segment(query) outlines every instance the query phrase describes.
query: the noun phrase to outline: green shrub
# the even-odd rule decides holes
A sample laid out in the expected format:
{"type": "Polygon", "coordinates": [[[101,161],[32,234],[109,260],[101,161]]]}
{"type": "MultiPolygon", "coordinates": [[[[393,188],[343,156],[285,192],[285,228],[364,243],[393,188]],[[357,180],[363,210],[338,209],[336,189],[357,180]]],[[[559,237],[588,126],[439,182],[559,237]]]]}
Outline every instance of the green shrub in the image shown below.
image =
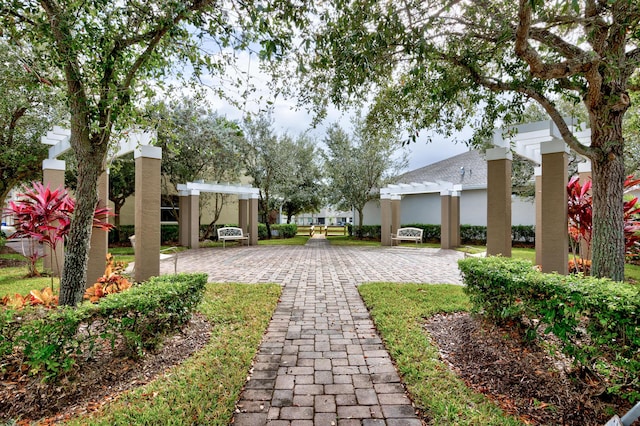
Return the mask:
{"type": "Polygon", "coordinates": [[[539,332],[552,333],[561,341],[561,349],[567,355],[572,357],[577,365],[600,376],[610,393],[618,394],[632,401],[640,398],[640,384],[637,380],[640,374],[640,292],[638,288],[628,284],[578,275],[545,274],[533,269],[531,262],[496,257],[483,259],[469,258],[458,262],[466,285],[465,289],[476,309],[482,310],[487,317],[497,320],[519,320],[528,330],[528,336],[535,337],[539,332]]]}
{"type": "MultiPolygon", "coordinates": [[[[297,224],[274,224],[270,226],[272,231],[277,231],[281,238],[292,238],[296,236],[297,232],[297,224]]],[[[265,227],[266,230],[266,224],[265,227]]]]}
{"type": "Polygon", "coordinates": [[[179,274],[153,278],[124,292],[109,295],[96,304],[86,303],[77,308],[61,307],[50,309],[31,307],[18,311],[0,308],[0,373],[26,365],[30,374],[36,374],[46,380],[54,380],[74,366],[76,357],[80,355],[90,357],[100,339],[105,339],[115,346],[116,342],[122,342],[128,355],[140,355],[147,349],[155,347],[166,332],[176,329],[187,321],[202,299],[207,279],[206,274],[179,274]]]}
{"type": "Polygon", "coordinates": [[[262,223],[259,223],[258,226],[258,239],[262,239],[263,240],[268,238],[268,233],[267,229],[266,224],[262,223]]]}
{"type": "Polygon", "coordinates": [[[351,232],[356,238],[361,239],[369,239],[380,240],[381,236],[381,225],[363,225],[361,226],[355,226],[351,232]]]}

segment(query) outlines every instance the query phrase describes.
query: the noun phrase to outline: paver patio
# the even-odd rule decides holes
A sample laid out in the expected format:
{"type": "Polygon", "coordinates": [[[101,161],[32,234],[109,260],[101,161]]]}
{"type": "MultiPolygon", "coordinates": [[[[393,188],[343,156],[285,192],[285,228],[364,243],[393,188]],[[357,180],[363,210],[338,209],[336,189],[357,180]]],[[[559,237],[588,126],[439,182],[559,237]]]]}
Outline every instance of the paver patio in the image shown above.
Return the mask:
{"type": "MultiPolygon", "coordinates": [[[[324,239],[314,238],[305,246],[262,246],[191,250],[180,254],[178,269],[182,272],[206,271],[211,282],[276,283],[283,285],[282,296],[258,351],[250,376],[238,402],[234,422],[235,426],[282,425],[421,425],[390,358],[356,289],[357,284],[380,281],[461,284],[456,261],[464,256],[456,251],[432,249],[331,246],[324,239]]],[[[162,273],[172,273],[173,265],[162,263],[162,273]]]]}

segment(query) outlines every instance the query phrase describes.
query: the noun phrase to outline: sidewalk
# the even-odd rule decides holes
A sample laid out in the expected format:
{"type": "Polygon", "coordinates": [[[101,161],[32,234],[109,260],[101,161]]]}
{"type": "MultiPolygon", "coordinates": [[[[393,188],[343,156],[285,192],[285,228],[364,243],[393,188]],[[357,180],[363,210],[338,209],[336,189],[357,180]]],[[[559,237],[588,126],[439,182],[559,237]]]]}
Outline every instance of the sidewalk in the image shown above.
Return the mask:
{"type": "Polygon", "coordinates": [[[259,349],[248,381],[238,403],[233,422],[235,426],[284,425],[417,425],[421,425],[390,358],[375,329],[356,287],[360,283],[370,281],[460,283],[456,262],[463,253],[433,249],[358,247],[331,247],[321,238],[311,238],[305,247],[236,247],[223,250],[200,249],[187,252],[179,260],[179,270],[207,270],[211,281],[260,282],[276,282],[284,285],[281,299],[259,349]]]}

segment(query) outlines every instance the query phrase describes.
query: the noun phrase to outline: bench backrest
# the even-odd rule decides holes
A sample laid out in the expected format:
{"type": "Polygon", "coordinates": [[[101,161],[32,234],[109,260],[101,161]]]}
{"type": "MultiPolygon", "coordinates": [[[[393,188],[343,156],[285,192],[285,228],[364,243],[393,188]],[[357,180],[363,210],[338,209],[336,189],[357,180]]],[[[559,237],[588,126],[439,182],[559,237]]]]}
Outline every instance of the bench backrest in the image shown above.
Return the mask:
{"type": "Polygon", "coordinates": [[[409,227],[405,228],[399,228],[397,234],[399,236],[414,237],[418,237],[422,238],[423,233],[423,229],[419,228],[409,227]]]}
{"type": "Polygon", "coordinates": [[[218,237],[218,238],[222,237],[233,236],[238,236],[242,237],[243,235],[243,231],[241,228],[233,227],[225,227],[217,229],[218,237]]]}

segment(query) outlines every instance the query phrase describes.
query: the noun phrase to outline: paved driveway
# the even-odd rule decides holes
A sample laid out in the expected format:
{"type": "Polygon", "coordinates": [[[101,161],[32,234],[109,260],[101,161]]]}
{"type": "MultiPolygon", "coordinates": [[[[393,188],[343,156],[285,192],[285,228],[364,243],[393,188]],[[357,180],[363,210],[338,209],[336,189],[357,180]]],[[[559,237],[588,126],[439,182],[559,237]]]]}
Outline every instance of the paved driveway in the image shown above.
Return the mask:
{"type": "MultiPolygon", "coordinates": [[[[356,289],[359,283],[378,281],[461,284],[456,261],[464,256],[460,252],[432,249],[329,246],[325,240],[313,238],[306,246],[273,246],[235,247],[191,250],[180,254],[178,269],[183,272],[196,271],[207,272],[211,282],[278,283],[283,285],[282,296],[256,356],[250,376],[241,395],[233,421],[235,426],[285,425],[296,426],[325,425],[329,426],[378,425],[418,426],[423,423],[418,419],[392,362],[356,289]]],[[[162,265],[163,272],[170,273],[173,267],[170,262],[162,265]]]]}

